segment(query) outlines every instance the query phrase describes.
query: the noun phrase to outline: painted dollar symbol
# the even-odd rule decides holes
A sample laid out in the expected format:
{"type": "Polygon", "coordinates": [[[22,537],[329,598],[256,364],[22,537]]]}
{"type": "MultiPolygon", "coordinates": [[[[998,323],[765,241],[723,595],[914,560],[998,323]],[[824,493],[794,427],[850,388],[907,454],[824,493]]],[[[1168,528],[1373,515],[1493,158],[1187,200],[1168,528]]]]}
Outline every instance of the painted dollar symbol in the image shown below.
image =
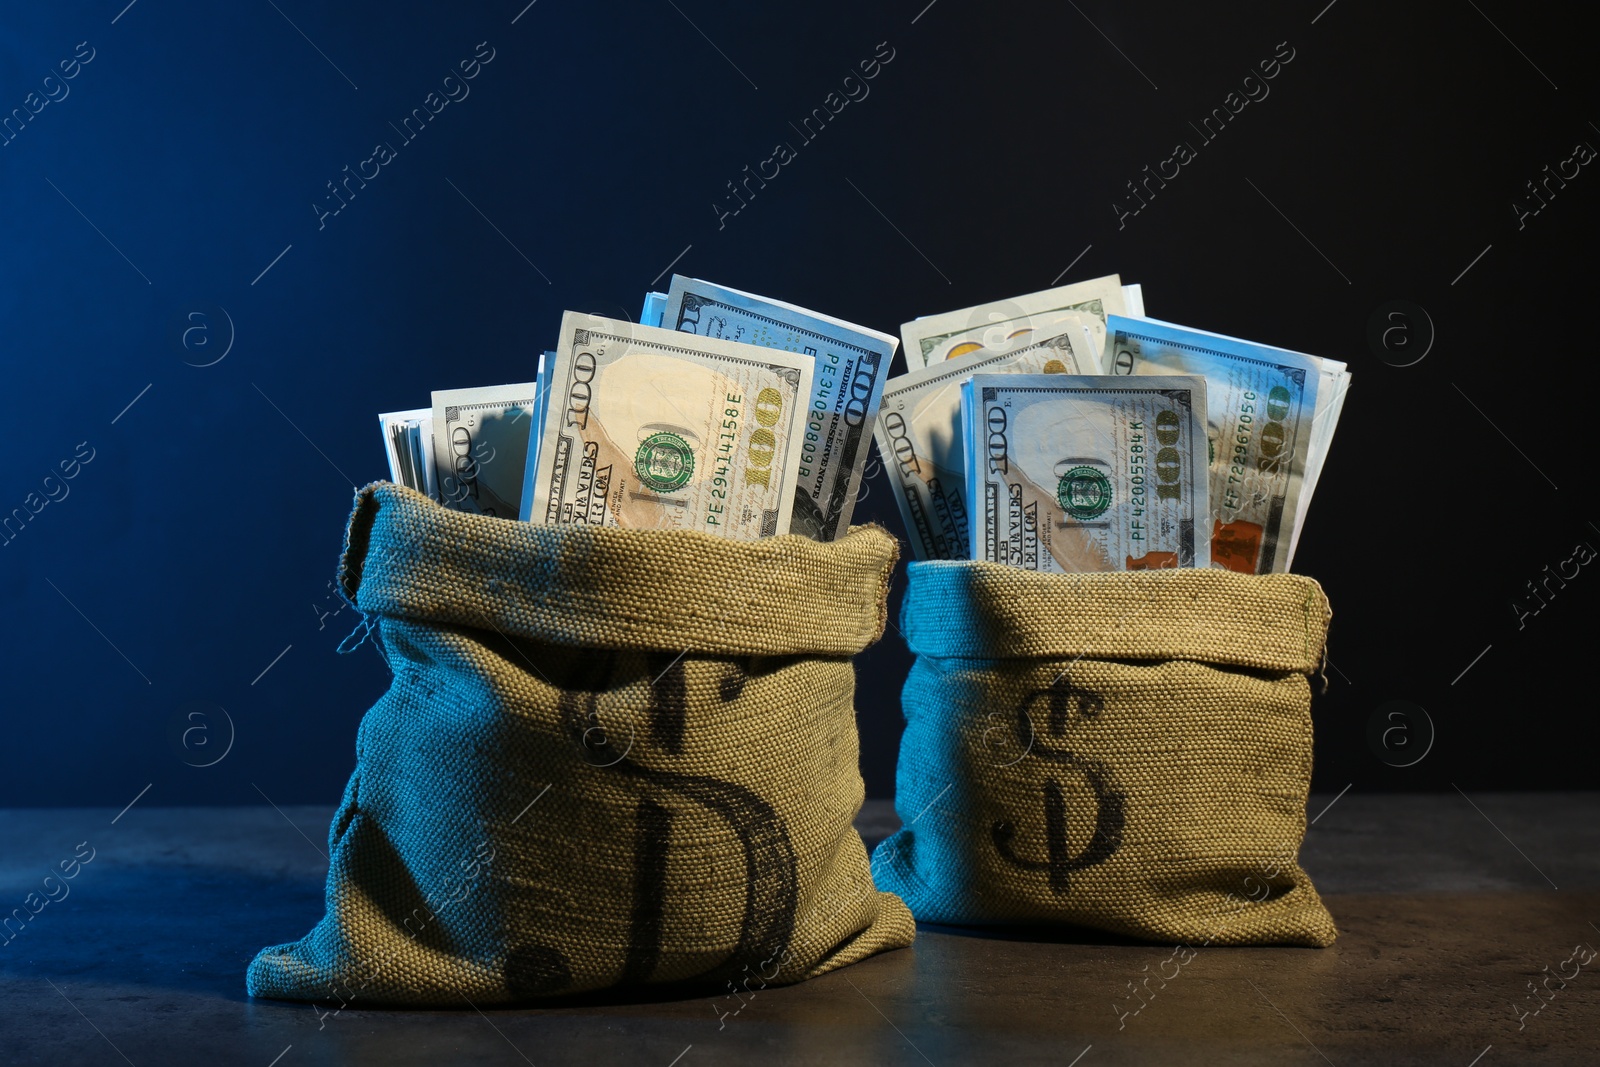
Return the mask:
{"type": "Polygon", "coordinates": [[[1048,711],[1045,736],[1064,741],[1070,721],[1096,720],[1105,707],[1100,694],[1073,686],[1064,672],[1046,688],[1029,693],[1018,705],[1016,723],[1018,742],[1030,755],[1081,775],[1096,799],[1095,825],[1089,840],[1077,854],[1071,852],[1066,798],[1062,782],[1056,776],[1047,776],[1042,787],[1047,859],[1034,861],[1018,854],[1013,844],[1017,829],[1009,820],[996,820],[991,827],[991,841],[1002,859],[1021,870],[1047,873],[1051,892],[1061,897],[1069,893],[1071,873],[1104,862],[1120,848],[1125,821],[1126,797],[1104,763],[1049,743],[1035,730],[1031,710],[1042,699],[1048,711]]]}
{"type": "MultiPolygon", "coordinates": [[[[598,669],[599,682],[563,691],[558,702],[568,734],[584,751],[602,756],[588,763],[648,783],[658,796],[642,796],[636,803],[634,902],[621,984],[647,982],[660,961],[664,944],[668,862],[676,816],[667,799],[695,803],[721,819],[738,842],[744,863],[746,891],[736,944],[725,960],[694,977],[711,980],[736,977],[750,961],[773,959],[787,949],[794,932],[799,898],[797,853],[782,818],[767,800],[743,785],[703,775],[681,773],[648,766],[626,752],[616,753],[605,734],[594,735],[598,694],[610,683],[616,658],[613,654],[598,669]]],[[[651,739],[669,756],[683,750],[688,695],[685,658],[680,654],[649,681],[649,705],[645,710],[651,739]]],[[[717,681],[717,695],[724,704],[742,696],[747,674],[738,667],[717,681]]],[[[646,665],[652,670],[658,665],[651,656],[646,665]]]]}

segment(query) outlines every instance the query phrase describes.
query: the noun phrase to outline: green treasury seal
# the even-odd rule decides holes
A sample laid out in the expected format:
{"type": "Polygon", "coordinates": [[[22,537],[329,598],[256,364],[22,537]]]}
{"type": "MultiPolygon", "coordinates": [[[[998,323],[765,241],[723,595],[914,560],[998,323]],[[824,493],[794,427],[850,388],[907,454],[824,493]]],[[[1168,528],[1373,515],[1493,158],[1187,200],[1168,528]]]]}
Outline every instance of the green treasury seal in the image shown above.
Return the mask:
{"type": "Polygon", "coordinates": [[[678,489],[686,483],[693,473],[694,459],[692,450],[682,437],[669,432],[656,432],[641,441],[635,457],[635,471],[645,486],[657,492],[664,493],[678,489]]]}
{"type": "Polygon", "coordinates": [[[1069,470],[1060,479],[1057,492],[1058,502],[1069,517],[1081,521],[1091,520],[1103,514],[1110,507],[1112,494],[1110,482],[1104,474],[1092,467],[1080,466],[1069,470]]]}

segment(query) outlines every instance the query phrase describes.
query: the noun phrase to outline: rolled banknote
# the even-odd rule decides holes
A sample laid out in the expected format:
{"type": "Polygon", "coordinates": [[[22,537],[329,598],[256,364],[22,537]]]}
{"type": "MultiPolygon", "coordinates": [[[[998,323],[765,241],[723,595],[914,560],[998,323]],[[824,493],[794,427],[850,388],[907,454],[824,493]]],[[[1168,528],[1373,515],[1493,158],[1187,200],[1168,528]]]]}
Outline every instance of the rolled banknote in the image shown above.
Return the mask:
{"type": "Polygon", "coordinates": [[[1210,566],[1205,544],[1195,536],[1209,518],[1205,380],[1194,376],[1119,377],[979,373],[962,383],[962,416],[971,498],[975,503],[971,557],[1042,572],[1111,571],[1210,566]]]}
{"type": "Polygon", "coordinates": [[[519,516],[529,430],[537,387],[536,382],[469,389],[434,391],[432,395],[433,454],[439,500],[446,508],[515,520],[519,516]]]}
{"type": "Polygon", "coordinates": [[[529,432],[522,495],[520,503],[519,520],[526,522],[531,520],[540,445],[543,439],[543,430],[550,389],[549,374],[555,360],[555,353],[547,351],[540,353],[537,372],[535,404],[529,432]]]}
{"type": "Polygon", "coordinates": [[[404,485],[437,499],[432,444],[431,407],[384,414],[379,415],[392,482],[404,485]]]}
{"type": "MultiPolygon", "coordinates": [[[[901,333],[909,369],[932,365],[983,349],[999,351],[1031,342],[1037,332],[1059,322],[1063,315],[1079,314],[1090,331],[1096,362],[1105,342],[1105,324],[1108,314],[1126,314],[1124,291],[1116,274],[915,320],[902,324],[901,333]]],[[[1099,373],[1091,368],[1085,373],[1099,373]]]]}
{"type": "Polygon", "coordinates": [[[812,357],[569,312],[563,316],[559,343],[550,373],[531,520],[546,525],[581,523],[642,528],[686,528],[745,541],[789,531],[807,400],[812,392],[812,357]]]}
{"type": "Polygon", "coordinates": [[[1328,368],[1316,357],[1156,321],[1113,316],[1108,321],[1107,371],[1119,375],[1200,375],[1206,379],[1208,432],[1211,448],[1211,529],[1201,535],[1209,540],[1212,565],[1244,573],[1285,572],[1289,568],[1294,520],[1310,497],[1302,497],[1321,383],[1328,368]]]}
{"type": "Polygon", "coordinates": [[[1289,555],[1291,564],[1303,528],[1305,516],[1319,480],[1349,388],[1352,375],[1342,362],[1324,360],[1324,372],[1318,386],[1317,411],[1313,417],[1313,433],[1299,505],[1296,511],[1291,538],[1289,555]]]}
{"type": "Polygon", "coordinates": [[[919,560],[970,558],[969,496],[960,423],[960,383],[975,372],[1077,374],[1096,372],[1082,331],[1075,327],[1005,353],[978,351],[891,379],[887,384],[874,436],[907,531],[913,553],[919,560]]]}
{"type": "Polygon", "coordinates": [[[1121,285],[1126,314],[1135,317],[1145,317],[1145,310],[1141,283],[1130,283],[1121,285]]]}
{"type": "Polygon", "coordinates": [[[889,367],[898,342],[892,336],[796,306],[696,279],[673,275],[662,324],[669,329],[803,354],[815,360],[815,373],[807,410],[790,532],[832,542],[849,528],[889,367]]]}
{"type": "Polygon", "coordinates": [[[640,316],[640,324],[661,327],[667,300],[667,294],[652,291],[646,294],[640,316]]]}

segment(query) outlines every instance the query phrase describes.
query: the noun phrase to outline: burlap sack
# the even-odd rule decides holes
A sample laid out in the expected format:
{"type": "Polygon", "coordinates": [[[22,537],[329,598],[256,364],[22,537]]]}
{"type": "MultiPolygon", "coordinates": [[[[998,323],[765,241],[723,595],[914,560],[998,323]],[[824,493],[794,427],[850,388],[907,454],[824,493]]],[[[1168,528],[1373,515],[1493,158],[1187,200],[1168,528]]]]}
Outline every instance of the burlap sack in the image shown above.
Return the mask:
{"type": "Polygon", "coordinates": [[[862,802],[850,656],[880,637],[896,543],[878,527],[859,527],[831,545],[788,536],[741,544],[693,532],[543,527],[449,511],[411,490],[381,482],[359,491],[339,572],[343,592],[374,624],[395,677],[359,725],[356,768],[331,828],[325,916],[304,939],[259,952],[246,976],[251,995],[345,1004],[476,1005],[619,986],[682,982],[750,990],[804,979],[912,941],[914,924],[902,901],[871,886],[866,850],[851,823],[862,802]]]}
{"type": "Polygon", "coordinates": [[[1337,935],[1333,922],[1295,858],[1303,836],[1312,747],[1308,675],[1320,662],[1330,611],[1318,583],[1293,575],[1248,576],[1209,569],[1048,576],[985,562],[913,562],[901,623],[916,660],[902,693],[906,725],[899,759],[896,807],[904,828],[877,847],[872,861],[876,884],[903,897],[919,920],[949,923],[1071,923],[1166,942],[1329,945],[1337,935]]]}

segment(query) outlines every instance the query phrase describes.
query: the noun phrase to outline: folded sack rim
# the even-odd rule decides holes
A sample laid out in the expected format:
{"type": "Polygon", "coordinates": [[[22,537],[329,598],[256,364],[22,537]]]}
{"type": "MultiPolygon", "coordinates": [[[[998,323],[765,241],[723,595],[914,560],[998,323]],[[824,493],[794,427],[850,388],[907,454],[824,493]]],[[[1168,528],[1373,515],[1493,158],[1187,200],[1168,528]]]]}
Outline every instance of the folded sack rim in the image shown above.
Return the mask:
{"type": "Polygon", "coordinates": [[[1331,615],[1328,599],[1316,580],[1296,574],[1247,575],[1224,570],[1195,568],[1065,574],[1037,573],[986,561],[911,561],[900,627],[913,654],[940,659],[996,660],[1085,658],[1133,661],[1184,659],[1215,665],[1307,674],[1320,665],[1331,615]],[[1237,618],[1241,604],[1257,610],[1247,624],[1237,618]]]}
{"type": "Polygon", "coordinates": [[[742,542],[691,530],[649,530],[583,525],[543,526],[450,510],[406,486],[377,481],[357,490],[340,561],[339,584],[344,595],[360,612],[436,624],[467,626],[558,645],[739,655],[855,655],[881,638],[888,621],[887,591],[898,555],[898,542],[879,525],[855,526],[830,545],[792,534],[742,542]],[[650,586],[650,574],[683,569],[702,576],[703,599],[693,603],[650,586]],[[638,579],[630,584],[637,594],[620,603],[612,581],[604,598],[584,588],[584,576],[597,568],[621,569],[638,579]],[[774,627],[755,601],[772,602],[774,593],[798,609],[783,627],[774,627]],[[473,553],[459,552],[462,543],[473,544],[473,553]]]}

